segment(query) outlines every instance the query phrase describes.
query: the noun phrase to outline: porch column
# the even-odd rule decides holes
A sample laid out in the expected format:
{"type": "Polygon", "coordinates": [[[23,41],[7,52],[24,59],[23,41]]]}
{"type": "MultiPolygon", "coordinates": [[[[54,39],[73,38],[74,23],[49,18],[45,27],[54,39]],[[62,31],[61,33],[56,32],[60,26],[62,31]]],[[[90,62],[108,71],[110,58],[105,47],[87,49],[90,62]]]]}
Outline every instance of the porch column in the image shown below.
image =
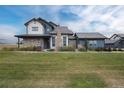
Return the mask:
{"type": "Polygon", "coordinates": [[[50,49],[52,49],[52,37],[49,38],[50,49]]]}
{"type": "Polygon", "coordinates": [[[85,40],[85,46],[86,52],[88,49],[88,43],[86,38],[85,40]]]}
{"type": "Polygon", "coordinates": [[[78,38],[79,37],[75,36],[76,42],[76,49],[78,49],[78,38]]]}
{"type": "Polygon", "coordinates": [[[40,44],[41,52],[44,48],[44,42],[42,38],[41,37],[40,44]]]}
{"type": "Polygon", "coordinates": [[[62,48],[62,42],[61,31],[60,33],[59,29],[57,29],[57,38],[55,40],[55,48],[57,52],[61,46],[62,48]]]}
{"type": "Polygon", "coordinates": [[[18,43],[18,48],[20,48],[20,38],[18,36],[18,42],[17,45],[18,43]]]}

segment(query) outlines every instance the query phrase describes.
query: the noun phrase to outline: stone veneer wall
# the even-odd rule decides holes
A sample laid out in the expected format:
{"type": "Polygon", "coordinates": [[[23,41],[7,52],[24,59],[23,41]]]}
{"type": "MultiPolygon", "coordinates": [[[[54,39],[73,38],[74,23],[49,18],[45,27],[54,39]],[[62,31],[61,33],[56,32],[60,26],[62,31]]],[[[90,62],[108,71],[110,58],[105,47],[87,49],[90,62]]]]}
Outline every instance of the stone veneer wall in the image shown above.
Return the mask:
{"type": "Polygon", "coordinates": [[[57,35],[55,41],[55,50],[59,50],[60,47],[62,47],[62,43],[61,32],[56,29],[57,31],[57,35]]]}
{"type": "Polygon", "coordinates": [[[41,38],[37,39],[39,38],[24,38],[22,44],[23,42],[23,46],[26,47],[41,46],[43,49],[44,44],[43,46],[44,42],[43,44],[43,39],[41,38]]]}

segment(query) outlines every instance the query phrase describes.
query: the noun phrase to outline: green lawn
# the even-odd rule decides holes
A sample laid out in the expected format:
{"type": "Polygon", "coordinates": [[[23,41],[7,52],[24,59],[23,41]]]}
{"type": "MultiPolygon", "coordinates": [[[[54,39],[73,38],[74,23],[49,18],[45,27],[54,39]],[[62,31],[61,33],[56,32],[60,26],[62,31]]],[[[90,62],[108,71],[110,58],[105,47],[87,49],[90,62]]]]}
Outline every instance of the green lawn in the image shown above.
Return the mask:
{"type": "Polygon", "coordinates": [[[14,52],[0,51],[0,87],[45,87],[49,88],[50,87],[54,88],[55,87],[59,88],[60,87],[65,87],[70,88],[74,87],[78,88],[83,87],[124,87],[124,53],[84,53],[86,52],[80,53],[73,53],[75,52],[69,53],[34,53],[14,52]]]}

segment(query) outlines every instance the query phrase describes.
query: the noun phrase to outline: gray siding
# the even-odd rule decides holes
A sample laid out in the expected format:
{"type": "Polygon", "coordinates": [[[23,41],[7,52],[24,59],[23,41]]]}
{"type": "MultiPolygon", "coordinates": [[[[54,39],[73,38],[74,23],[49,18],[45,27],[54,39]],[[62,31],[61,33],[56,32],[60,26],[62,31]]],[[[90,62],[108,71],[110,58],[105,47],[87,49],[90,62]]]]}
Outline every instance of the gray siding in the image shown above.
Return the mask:
{"type": "Polygon", "coordinates": [[[120,40],[114,43],[114,48],[124,48],[124,40],[120,40]]]}
{"type": "Polygon", "coordinates": [[[119,40],[113,43],[106,43],[105,46],[107,49],[108,47],[115,48],[124,48],[124,40],[119,40]]]}
{"type": "MultiPolygon", "coordinates": [[[[88,48],[104,48],[104,40],[87,40],[87,44],[88,48]]],[[[82,47],[80,46],[85,47],[86,42],[84,41],[86,40],[79,40],[78,42],[78,46],[80,47],[82,47]]]]}
{"type": "Polygon", "coordinates": [[[95,47],[99,47],[103,48],[105,44],[104,40],[97,40],[97,46],[95,47]]]}
{"type": "Polygon", "coordinates": [[[76,40],[72,39],[70,39],[69,42],[68,42],[70,47],[72,47],[76,48],[76,40]]]}

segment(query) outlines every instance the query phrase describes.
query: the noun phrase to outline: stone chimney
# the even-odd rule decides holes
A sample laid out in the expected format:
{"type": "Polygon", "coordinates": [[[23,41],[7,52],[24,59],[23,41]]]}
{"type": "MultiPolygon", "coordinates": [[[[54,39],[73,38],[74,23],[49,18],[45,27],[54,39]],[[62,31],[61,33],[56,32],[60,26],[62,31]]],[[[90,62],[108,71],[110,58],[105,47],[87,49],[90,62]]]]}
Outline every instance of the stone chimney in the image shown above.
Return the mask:
{"type": "Polygon", "coordinates": [[[59,50],[60,47],[62,47],[62,43],[61,32],[58,26],[56,29],[56,34],[57,34],[55,42],[56,47],[55,45],[55,50],[59,50]]]}

